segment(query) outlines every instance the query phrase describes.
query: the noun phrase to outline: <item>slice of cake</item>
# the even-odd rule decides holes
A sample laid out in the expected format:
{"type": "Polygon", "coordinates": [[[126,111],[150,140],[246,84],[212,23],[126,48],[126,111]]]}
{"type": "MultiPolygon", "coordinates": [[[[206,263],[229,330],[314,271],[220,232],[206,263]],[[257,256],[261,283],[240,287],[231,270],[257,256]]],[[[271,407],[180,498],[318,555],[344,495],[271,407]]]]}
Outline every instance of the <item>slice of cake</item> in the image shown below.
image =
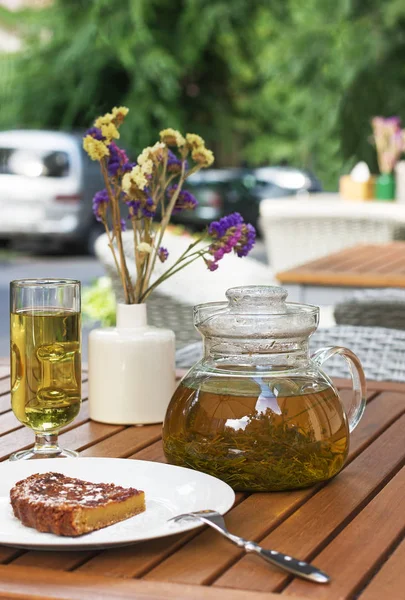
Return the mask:
{"type": "Polygon", "coordinates": [[[42,474],[34,474],[18,482],[10,491],[11,502],[15,516],[25,525],[36,529],[41,532],[48,532],[63,536],[78,536],[113,524],[145,511],[145,495],[143,491],[132,488],[126,488],[112,484],[100,483],[93,483],[66,476],[60,473],[49,472],[42,474]]]}

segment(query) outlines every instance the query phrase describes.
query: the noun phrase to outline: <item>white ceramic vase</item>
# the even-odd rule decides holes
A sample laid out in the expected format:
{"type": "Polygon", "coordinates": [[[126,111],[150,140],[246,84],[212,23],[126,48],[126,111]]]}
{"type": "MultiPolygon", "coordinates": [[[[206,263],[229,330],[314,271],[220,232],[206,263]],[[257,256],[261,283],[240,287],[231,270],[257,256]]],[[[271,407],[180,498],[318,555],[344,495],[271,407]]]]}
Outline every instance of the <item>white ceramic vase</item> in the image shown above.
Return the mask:
{"type": "Polygon", "coordinates": [[[93,330],[89,337],[89,410],[90,418],[104,423],[117,424],[146,424],[163,422],[169,401],[175,388],[175,336],[173,331],[154,327],[147,325],[146,304],[117,304],[117,324],[115,328],[105,328],[93,330]]]}

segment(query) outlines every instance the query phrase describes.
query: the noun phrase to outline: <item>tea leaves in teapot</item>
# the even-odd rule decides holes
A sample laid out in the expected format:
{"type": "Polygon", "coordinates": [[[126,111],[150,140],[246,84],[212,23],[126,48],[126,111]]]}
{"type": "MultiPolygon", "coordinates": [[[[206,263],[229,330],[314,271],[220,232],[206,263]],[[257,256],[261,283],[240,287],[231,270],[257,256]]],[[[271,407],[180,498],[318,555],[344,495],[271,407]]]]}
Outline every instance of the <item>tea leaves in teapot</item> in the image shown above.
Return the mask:
{"type": "MultiPolygon", "coordinates": [[[[165,424],[163,440],[165,453],[170,462],[202,471],[222,479],[236,490],[260,491],[296,489],[309,486],[332,477],[340,471],[346,459],[348,448],[348,433],[347,424],[339,398],[333,388],[325,387],[312,393],[297,394],[298,381],[291,388],[292,394],[275,394],[263,393],[263,386],[255,383],[253,388],[245,379],[244,385],[234,386],[232,395],[227,382],[227,393],[215,393],[212,378],[209,383],[209,391],[202,386],[198,389],[179,386],[169,409],[165,424]],[[253,389],[257,390],[256,395],[251,394],[253,389]],[[238,388],[242,393],[234,394],[238,388]]],[[[223,382],[217,381],[218,392],[224,392],[223,382]]]]}

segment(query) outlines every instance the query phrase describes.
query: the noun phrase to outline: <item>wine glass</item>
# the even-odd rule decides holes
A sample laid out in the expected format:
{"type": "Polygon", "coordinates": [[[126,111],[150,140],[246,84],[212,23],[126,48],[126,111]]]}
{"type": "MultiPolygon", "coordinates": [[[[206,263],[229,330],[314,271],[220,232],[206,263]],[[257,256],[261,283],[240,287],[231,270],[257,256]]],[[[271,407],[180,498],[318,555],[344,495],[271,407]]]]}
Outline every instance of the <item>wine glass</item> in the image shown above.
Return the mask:
{"type": "Polygon", "coordinates": [[[80,282],[66,279],[27,279],[12,281],[10,285],[10,312],[11,394],[12,410],[19,421],[33,430],[35,434],[35,443],[33,448],[14,453],[9,460],[57,457],[74,457],[78,455],[75,451],[60,448],[58,441],[58,434],[60,429],[73,421],[79,412],[81,403],[81,326],[80,303],[80,282]]]}

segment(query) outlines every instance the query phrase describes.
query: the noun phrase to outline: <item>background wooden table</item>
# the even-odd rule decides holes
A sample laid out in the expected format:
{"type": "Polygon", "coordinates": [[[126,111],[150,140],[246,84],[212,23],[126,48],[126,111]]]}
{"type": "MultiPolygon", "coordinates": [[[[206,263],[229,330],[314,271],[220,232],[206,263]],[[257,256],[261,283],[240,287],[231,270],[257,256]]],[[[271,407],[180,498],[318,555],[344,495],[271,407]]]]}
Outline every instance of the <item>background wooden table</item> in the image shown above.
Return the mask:
{"type": "MultiPolygon", "coordinates": [[[[237,494],[236,504],[225,517],[229,528],[237,534],[314,563],[332,576],[332,583],[325,587],[294,578],[252,556],[247,556],[210,530],[200,529],[173,536],[122,548],[102,551],[58,552],[26,551],[0,546],[0,598],[64,598],[82,600],[125,598],[131,599],[256,600],[303,598],[338,600],[357,598],[361,600],[399,600],[404,597],[405,582],[404,499],[405,494],[404,443],[405,415],[405,384],[369,383],[369,403],[363,419],[352,436],[349,460],[343,472],[328,484],[294,492],[276,493],[237,494]]],[[[90,422],[86,400],[78,419],[61,434],[61,441],[67,446],[80,450],[82,456],[103,456],[164,461],[161,442],[161,426],[127,427],[90,422]]],[[[0,459],[5,460],[13,451],[32,445],[32,432],[18,423],[10,410],[8,367],[0,363],[0,459]]],[[[343,380],[337,382],[345,399],[349,393],[349,383],[343,380]]]]}
{"type": "Polygon", "coordinates": [[[327,304],[330,300],[334,303],[340,300],[347,292],[348,288],[360,289],[365,288],[392,287],[405,288],[405,242],[394,242],[387,244],[379,244],[357,245],[310,262],[299,265],[288,270],[277,273],[276,277],[281,284],[285,285],[292,295],[297,297],[300,301],[313,302],[316,293],[315,302],[327,304]]]}

